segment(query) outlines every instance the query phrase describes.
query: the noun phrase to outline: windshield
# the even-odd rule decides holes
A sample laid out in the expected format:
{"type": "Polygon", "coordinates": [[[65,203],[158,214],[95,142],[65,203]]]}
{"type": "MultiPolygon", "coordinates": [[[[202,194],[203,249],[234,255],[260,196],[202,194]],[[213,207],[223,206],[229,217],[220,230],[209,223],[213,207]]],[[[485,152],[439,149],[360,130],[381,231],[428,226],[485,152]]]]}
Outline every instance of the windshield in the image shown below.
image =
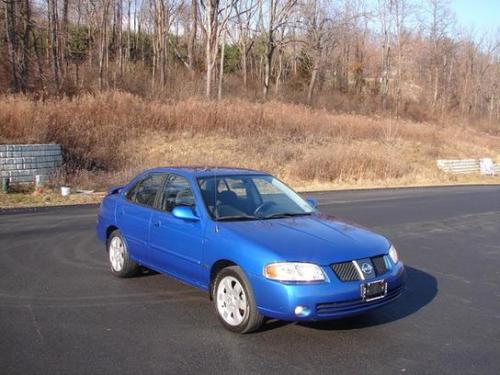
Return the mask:
{"type": "Polygon", "coordinates": [[[269,219],[305,215],[309,215],[315,210],[296,193],[274,177],[267,175],[236,175],[234,176],[214,176],[198,178],[198,183],[206,206],[212,218],[219,221],[226,220],[252,220],[269,219]]]}

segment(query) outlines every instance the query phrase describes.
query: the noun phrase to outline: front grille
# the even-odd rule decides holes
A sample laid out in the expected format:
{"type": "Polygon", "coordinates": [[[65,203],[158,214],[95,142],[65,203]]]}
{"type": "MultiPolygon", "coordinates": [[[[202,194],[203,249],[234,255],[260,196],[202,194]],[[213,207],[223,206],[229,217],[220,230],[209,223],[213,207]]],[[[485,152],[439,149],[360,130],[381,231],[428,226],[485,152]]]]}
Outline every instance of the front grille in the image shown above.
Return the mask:
{"type": "Polygon", "coordinates": [[[385,261],[385,257],[383,256],[379,256],[371,258],[372,263],[375,269],[375,272],[377,276],[381,275],[387,272],[388,271],[386,262],[385,261]]]}
{"type": "Polygon", "coordinates": [[[352,262],[343,262],[345,263],[340,263],[332,264],[332,266],[331,266],[333,270],[337,276],[341,281],[353,281],[360,280],[360,278],[355,266],[352,262]]]}
{"type": "MultiPolygon", "coordinates": [[[[331,268],[339,279],[344,282],[351,281],[357,281],[361,280],[360,276],[353,262],[344,262],[340,263],[331,264],[331,268]]],[[[375,276],[379,276],[384,274],[389,271],[384,254],[379,256],[369,258],[374,268],[375,272],[375,276]]],[[[367,276],[365,274],[365,279],[367,276]]],[[[358,264],[360,264],[358,260],[358,264]]]]}

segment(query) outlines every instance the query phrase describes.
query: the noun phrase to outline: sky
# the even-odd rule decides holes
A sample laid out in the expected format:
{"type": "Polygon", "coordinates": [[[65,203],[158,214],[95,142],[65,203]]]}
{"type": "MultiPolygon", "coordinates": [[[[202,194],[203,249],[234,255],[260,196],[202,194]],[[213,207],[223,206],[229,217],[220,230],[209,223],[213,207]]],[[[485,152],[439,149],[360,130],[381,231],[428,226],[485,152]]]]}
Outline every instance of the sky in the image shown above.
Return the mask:
{"type": "Polygon", "coordinates": [[[455,12],[457,21],[467,29],[473,30],[478,33],[483,33],[485,32],[493,34],[500,30],[500,0],[450,0],[449,4],[453,11],[455,12]]]}

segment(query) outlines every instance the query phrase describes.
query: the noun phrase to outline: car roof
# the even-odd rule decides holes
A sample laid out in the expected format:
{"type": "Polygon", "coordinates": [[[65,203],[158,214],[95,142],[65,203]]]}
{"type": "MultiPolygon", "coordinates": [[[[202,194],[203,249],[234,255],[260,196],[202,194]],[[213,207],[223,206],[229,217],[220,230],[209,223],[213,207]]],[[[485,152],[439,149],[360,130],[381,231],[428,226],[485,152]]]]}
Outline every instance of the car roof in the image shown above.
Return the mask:
{"type": "Polygon", "coordinates": [[[177,167],[164,167],[151,169],[146,172],[169,173],[175,173],[197,177],[213,176],[215,175],[219,176],[238,175],[268,175],[268,173],[250,169],[243,168],[227,167],[220,167],[216,166],[212,167],[202,166],[181,166],[177,167]]]}

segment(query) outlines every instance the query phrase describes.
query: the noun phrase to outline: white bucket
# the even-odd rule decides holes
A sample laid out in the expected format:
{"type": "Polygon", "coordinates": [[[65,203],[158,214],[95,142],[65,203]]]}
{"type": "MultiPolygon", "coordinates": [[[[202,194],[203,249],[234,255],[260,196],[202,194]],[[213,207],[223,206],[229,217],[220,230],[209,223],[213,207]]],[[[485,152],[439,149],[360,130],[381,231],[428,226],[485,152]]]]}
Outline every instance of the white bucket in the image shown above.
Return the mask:
{"type": "Polygon", "coordinates": [[[45,176],[43,175],[36,175],[35,178],[35,186],[38,187],[43,187],[45,183],[45,176]]]}
{"type": "Polygon", "coordinates": [[[65,197],[70,195],[71,189],[70,187],[64,186],[62,187],[61,188],[61,195],[65,197]]]}

